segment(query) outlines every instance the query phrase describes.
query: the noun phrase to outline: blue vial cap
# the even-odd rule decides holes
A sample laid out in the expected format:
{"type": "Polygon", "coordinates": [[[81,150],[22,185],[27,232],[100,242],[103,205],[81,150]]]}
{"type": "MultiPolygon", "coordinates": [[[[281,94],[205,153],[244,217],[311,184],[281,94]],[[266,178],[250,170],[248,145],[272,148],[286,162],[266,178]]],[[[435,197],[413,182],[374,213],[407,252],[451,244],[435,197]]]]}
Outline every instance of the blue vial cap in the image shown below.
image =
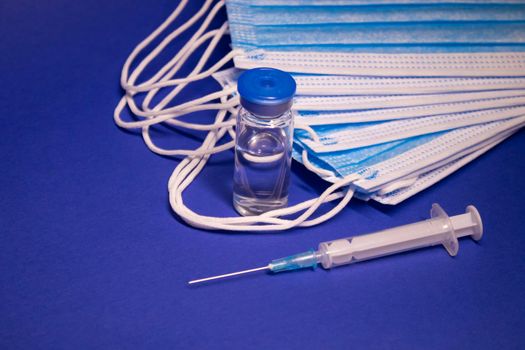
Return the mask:
{"type": "Polygon", "coordinates": [[[257,116],[271,118],[279,116],[291,108],[296,88],[296,83],[289,73],[279,70],[271,68],[255,68],[242,73],[238,80],[238,90],[240,97],[240,103],[246,110],[257,116]]]}

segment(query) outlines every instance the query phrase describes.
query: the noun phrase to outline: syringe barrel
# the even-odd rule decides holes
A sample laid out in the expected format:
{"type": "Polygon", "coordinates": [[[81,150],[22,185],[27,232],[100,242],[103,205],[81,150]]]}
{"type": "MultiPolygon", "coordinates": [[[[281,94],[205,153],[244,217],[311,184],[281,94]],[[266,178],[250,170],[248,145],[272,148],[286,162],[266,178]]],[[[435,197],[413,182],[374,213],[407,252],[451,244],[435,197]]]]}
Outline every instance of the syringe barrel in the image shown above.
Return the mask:
{"type": "Polygon", "coordinates": [[[319,245],[319,251],[322,257],[321,262],[324,268],[329,268],[396,253],[400,252],[434,245],[438,244],[442,244],[444,234],[448,232],[448,228],[443,226],[439,220],[431,219],[424,221],[384,230],[370,234],[324,242],[319,245]]]}
{"type": "Polygon", "coordinates": [[[320,243],[318,253],[318,259],[324,268],[329,268],[415,249],[442,244],[452,256],[456,255],[458,248],[457,237],[470,235],[477,240],[481,238],[482,231],[481,220],[477,211],[473,206],[467,207],[467,213],[450,218],[439,205],[433,204],[431,212],[432,219],[426,220],[369,234],[320,243]]]}

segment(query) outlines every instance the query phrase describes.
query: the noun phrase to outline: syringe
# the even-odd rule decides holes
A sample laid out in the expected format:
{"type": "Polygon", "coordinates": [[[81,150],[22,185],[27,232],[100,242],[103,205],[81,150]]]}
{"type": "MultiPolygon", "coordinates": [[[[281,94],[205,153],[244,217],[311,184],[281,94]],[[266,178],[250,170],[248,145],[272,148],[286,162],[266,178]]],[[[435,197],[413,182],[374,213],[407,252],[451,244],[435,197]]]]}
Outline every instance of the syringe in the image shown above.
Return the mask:
{"type": "Polygon", "coordinates": [[[393,254],[435,245],[442,244],[451,256],[456,256],[459,247],[458,238],[468,236],[477,241],[481,239],[483,231],[481,218],[476,208],[471,205],[466,208],[466,213],[450,217],[446,213],[438,204],[433,204],[430,212],[431,218],[426,220],[377,232],[369,234],[320,243],[317,251],[312,249],[305,252],[283,258],[272,260],[267,266],[190,281],[189,284],[193,284],[257,271],[266,270],[278,272],[306,268],[314,268],[319,264],[326,269],[393,254]]]}

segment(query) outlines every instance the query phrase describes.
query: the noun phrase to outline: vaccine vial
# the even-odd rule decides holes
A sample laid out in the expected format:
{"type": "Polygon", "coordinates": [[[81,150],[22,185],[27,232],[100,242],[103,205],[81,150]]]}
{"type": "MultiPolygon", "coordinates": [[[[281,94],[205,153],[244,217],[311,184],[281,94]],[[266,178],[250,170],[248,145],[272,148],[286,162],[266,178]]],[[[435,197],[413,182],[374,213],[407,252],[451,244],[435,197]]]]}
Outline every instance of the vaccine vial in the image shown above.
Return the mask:
{"type": "Polygon", "coordinates": [[[293,119],[291,108],[296,88],[296,83],[290,74],[276,69],[268,68],[256,68],[245,72],[238,78],[238,92],[240,96],[241,107],[237,117],[233,198],[234,207],[242,216],[257,215],[275,209],[287,206],[293,135],[293,119]]]}

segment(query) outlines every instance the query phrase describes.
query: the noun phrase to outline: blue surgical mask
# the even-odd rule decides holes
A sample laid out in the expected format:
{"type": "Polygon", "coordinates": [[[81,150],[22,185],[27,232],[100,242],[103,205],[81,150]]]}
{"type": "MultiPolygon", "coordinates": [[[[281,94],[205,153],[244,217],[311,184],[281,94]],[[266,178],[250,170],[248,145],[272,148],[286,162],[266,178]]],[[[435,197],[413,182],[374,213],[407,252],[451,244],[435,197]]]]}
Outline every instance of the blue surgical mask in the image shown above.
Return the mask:
{"type": "MultiPolygon", "coordinates": [[[[365,95],[359,96],[318,96],[298,95],[295,108],[306,109],[296,111],[296,129],[294,137],[294,159],[312,165],[309,169],[316,171],[326,179],[334,182],[341,178],[358,175],[363,178],[357,188],[361,197],[394,203],[409,197],[438,176],[424,176],[420,179],[414,173],[429,173],[433,171],[443,175],[445,163],[464,164],[454,159],[466,152],[473,153],[482,138],[489,140],[501,133],[500,129],[504,130],[515,127],[514,121],[525,114],[525,96],[521,78],[442,78],[426,80],[421,86],[466,86],[483,84],[485,89],[473,94],[469,92],[417,95],[385,95],[382,105],[386,102],[400,102],[413,99],[416,105],[407,107],[383,108],[360,111],[350,110],[345,112],[337,111],[337,104],[352,106],[382,97],[365,95]],[[427,155],[437,150],[450,148],[451,139],[456,145],[455,152],[437,162],[427,155]],[[517,90],[497,89],[490,91],[491,87],[515,82],[517,90]],[[406,167],[406,156],[411,153],[417,154],[418,161],[406,167]],[[308,107],[316,104],[323,108],[336,109],[333,111],[308,111],[308,107]],[[401,193],[389,194],[395,189],[411,185],[411,190],[401,193]],[[464,101],[445,103],[433,103],[463,96],[464,101]],[[470,100],[473,96],[488,97],[483,100],[470,100]],[[386,175],[382,168],[395,169],[386,175]],[[303,125],[310,126],[308,131],[302,129],[303,125]],[[517,96],[496,97],[514,94],[517,96]],[[428,99],[427,105],[421,105],[428,99]]],[[[328,76],[296,75],[300,92],[314,84],[319,85],[318,79],[326,77],[325,92],[329,94],[332,80],[328,76]]],[[[229,69],[215,74],[214,78],[225,88],[235,86],[239,70],[229,69]]],[[[383,86],[398,84],[396,88],[401,88],[403,83],[410,87],[418,79],[377,77],[368,79],[383,82],[383,86]]],[[[331,86],[336,86],[346,80],[342,77],[331,86]]],[[[352,81],[368,84],[367,79],[352,81]]]]}
{"type": "Polygon", "coordinates": [[[227,6],[233,47],[245,52],[234,59],[238,68],[252,68],[258,66],[269,66],[295,72],[338,74],[414,76],[483,76],[522,75],[525,70],[525,5],[510,1],[506,3],[487,2],[483,3],[436,3],[425,4],[409,1],[380,1],[368,3],[361,1],[262,1],[227,0],[227,6]]]}
{"type": "Polygon", "coordinates": [[[322,125],[311,127],[317,137],[312,138],[312,131],[308,133],[300,129],[296,131],[296,138],[309,149],[317,153],[335,152],[365,147],[418,136],[479,124],[525,115],[525,105],[512,107],[489,109],[422,117],[374,122],[322,125]]]}
{"type": "MultiPolygon", "coordinates": [[[[489,91],[512,90],[525,90],[525,76],[521,77],[391,77],[387,76],[381,77],[342,75],[326,75],[291,73],[297,84],[297,95],[304,96],[319,96],[328,95],[332,96],[351,95],[396,95],[433,94],[489,91]]],[[[238,78],[242,70],[230,68],[212,74],[214,78],[223,86],[235,86],[238,78]]]]}
{"type": "MultiPolygon", "coordinates": [[[[483,78],[474,77],[466,78],[422,78],[330,76],[322,75],[294,74],[299,89],[293,107],[296,112],[296,126],[319,126],[328,125],[364,123],[426,117],[438,117],[443,127],[436,127],[426,131],[428,133],[487,121],[517,116],[507,108],[525,106],[525,79],[521,77],[483,78]],[[337,93],[343,90],[357,90],[358,94],[345,95],[337,93]],[[398,94],[385,94],[386,91],[398,92],[398,94]],[[490,113],[483,110],[492,110],[490,113]],[[311,95],[315,91],[317,95],[311,95]]],[[[212,76],[220,83],[223,89],[235,89],[237,78],[241,71],[231,68],[216,73],[212,76]]],[[[432,118],[417,120],[422,129],[429,123],[435,124],[432,118]]]]}
{"type": "Polygon", "coordinates": [[[121,84],[126,91],[113,115],[119,127],[140,128],[146,145],[154,152],[165,155],[188,155],[174,171],[168,184],[172,209],[186,221],[199,227],[240,231],[281,230],[300,225],[309,226],[327,220],[343,208],[354,195],[388,204],[396,204],[430,185],[484,152],[524,125],[525,91],[525,5],[523,1],[459,0],[440,1],[400,0],[226,0],[229,21],[214,29],[207,27],[225,2],[206,0],[199,11],[181,26],[168,35],[140,62],[133,62],[167,28],[171,27],[188,2],[181,2],[163,24],[136,47],[122,69],[121,84]],[[238,98],[235,94],[235,78],[225,74],[222,90],[179,104],[174,99],[191,82],[208,77],[223,67],[232,58],[237,68],[275,67],[295,74],[299,88],[295,103],[294,157],[323,178],[334,183],[318,198],[256,217],[217,218],[199,215],[184,205],[183,193],[207,162],[210,155],[231,148],[232,142],[220,142],[225,135],[235,138],[233,118],[238,98]],[[209,132],[201,146],[194,150],[169,150],[156,145],[149,134],[151,126],[159,123],[209,132]],[[189,40],[154,76],[140,83],[144,69],[171,41],[198,22],[202,23],[189,40]],[[213,123],[204,125],[177,118],[189,113],[211,109],[219,110],[213,123]],[[216,62],[208,62],[217,42],[229,31],[233,40],[232,50],[216,62]],[[188,77],[179,78],[177,74],[188,58],[206,43],[207,47],[188,77]],[[319,217],[308,219],[322,203],[339,199],[339,204],[319,217]],[[174,88],[157,104],[152,106],[156,94],[163,87],[174,88]],[[139,120],[127,121],[120,117],[127,106],[139,120]],[[294,214],[301,215],[291,221],[285,217],[294,214]],[[148,92],[143,100],[139,97],[142,92],[148,92]]]}
{"type": "Polygon", "coordinates": [[[442,103],[392,108],[374,109],[362,111],[349,110],[345,111],[310,111],[306,110],[302,111],[297,111],[296,122],[300,125],[307,125],[311,126],[320,125],[326,125],[350,123],[361,123],[414,118],[432,116],[445,115],[492,109],[515,107],[520,107],[525,105],[525,95],[521,96],[515,96],[462,101],[449,103],[442,103]]]}
{"type": "Polygon", "coordinates": [[[364,2],[350,1],[302,1],[274,1],[228,0],[228,16],[230,23],[252,23],[257,25],[274,26],[295,24],[300,25],[327,23],[386,23],[413,22],[416,18],[418,22],[455,21],[519,21],[525,19],[525,7],[516,4],[470,2],[470,4],[464,2],[455,4],[451,2],[436,4],[429,1],[425,3],[418,1],[411,4],[407,1],[394,3],[393,1],[380,3],[371,1],[364,2]]]}
{"type": "Polygon", "coordinates": [[[429,171],[437,169],[453,161],[480,149],[492,143],[503,134],[516,130],[525,124],[525,115],[500,121],[491,122],[478,125],[460,128],[449,131],[420,136],[392,142],[355,149],[318,153],[311,150],[299,138],[295,138],[294,158],[301,162],[305,162],[304,156],[308,157],[308,161],[325,173],[330,171],[332,175],[326,177],[333,182],[338,178],[358,175],[362,178],[354,184],[364,193],[373,193],[392,182],[411,176],[418,176],[429,171]]]}
{"type": "Polygon", "coordinates": [[[228,0],[227,5],[232,40],[235,47],[255,48],[286,51],[377,52],[476,52],[499,51],[523,51],[525,24],[519,22],[525,21],[525,6],[518,4],[453,4],[449,3],[435,4],[408,3],[404,1],[393,1],[367,6],[355,1],[340,1],[335,4],[324,5],[320,2],[313,6],[311,2],[268,1],[250,1],[228,0]]]}
{"type": "Polygon", "coordinates": [[[436,183],[492,148],[513,134],[517,129],[513,129],[494,137],[485,146],[479,147],[472,152],[451,161],[446,164],[435,169],[430,170],[417,175],[408,175],[403,178],[385,185],[379,190],[372,193],[358,193],[358,197],[366,200],[371,199],[383,204],[394,205],[399,203],[409,198],[436,183]]]}

